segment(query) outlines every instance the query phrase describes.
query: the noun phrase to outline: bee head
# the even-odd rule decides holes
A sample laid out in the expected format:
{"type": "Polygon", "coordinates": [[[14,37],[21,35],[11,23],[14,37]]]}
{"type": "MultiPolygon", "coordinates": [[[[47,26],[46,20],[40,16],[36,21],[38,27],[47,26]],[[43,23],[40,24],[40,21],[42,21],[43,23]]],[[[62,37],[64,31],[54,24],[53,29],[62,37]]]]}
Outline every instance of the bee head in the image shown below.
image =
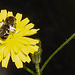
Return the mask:
{"type": "Polygon", "coordinates": [[[14,26],[13,25],[15,24],[16,18],[14,16],[11,16],[7,17],[5,21],[6,23],[6,24],[14,26]]]}

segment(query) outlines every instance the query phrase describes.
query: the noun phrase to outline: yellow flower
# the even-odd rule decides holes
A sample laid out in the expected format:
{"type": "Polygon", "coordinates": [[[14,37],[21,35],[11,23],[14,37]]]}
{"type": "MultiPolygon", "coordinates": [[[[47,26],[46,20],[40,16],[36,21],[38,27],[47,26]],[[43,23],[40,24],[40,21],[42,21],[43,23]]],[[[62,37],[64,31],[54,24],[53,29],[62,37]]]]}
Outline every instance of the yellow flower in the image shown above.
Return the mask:
{"type": "MultiPolygon", "coordinates": [[[[0,62],[2,62],[2,67],[3,67],[7,68],[10,57],[11,57],[12,60],[15,64],[17,68],[23,68],[23,63],[28,62],[28,64],[31,60],[28,54],[31,53],[32,54],[37,51],[38,51],[38,49],[39,47],[35,44],[39,43],[39,40],[30,38],[27,36],[30,36],[36,34],[39,29],[33,29],[34,25],[33,23],[29,23],[29,19],[27,18],[26,18],[22,20],[21,21],[22,17],[22,14],[18,13],[17,12],[16,16],[14,16],[16,19],[16,23],[15,32],[14,33],[10,30],[12,29],[10,29],[8,37],[5,39],[0,38],[0,62]]],[[[1,22],[0,27],[1,27],[3,19],[5,21],[7,17],[13,16],[13,12],[8,11],[7,13],[7,10],[1,10],[0,15],[0,24],[1,22]]]]}

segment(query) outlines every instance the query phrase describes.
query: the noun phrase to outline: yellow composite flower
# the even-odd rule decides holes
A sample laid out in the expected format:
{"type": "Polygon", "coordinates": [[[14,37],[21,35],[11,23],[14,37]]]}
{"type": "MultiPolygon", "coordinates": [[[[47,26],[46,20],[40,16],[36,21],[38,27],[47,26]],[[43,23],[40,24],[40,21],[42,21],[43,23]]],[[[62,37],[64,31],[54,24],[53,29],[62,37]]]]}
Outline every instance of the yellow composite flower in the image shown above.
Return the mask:
{"type": "Polygon", "coordinates": [[[11,57],[12,61],[13,62],[14,62],[17,68],[23,68],[23,63],[28,62],[28,64],[31,60],[29,56],[29,53],[33,54],[34,52],[38,51],[38,47],[39,48],[36,44],[40,43],[39,42],[39,40],[30,38],[29,36],[36,34],[39,29],[33,29],[34,25],[33,23],[29,23],[29,19],[27,18],[26,18],[22,20],[22,14],[18,13],[17,13],[15,17],[13,14],[13,12],[5,10],[1,10],[0,15],[0,21],[1,23],[4,19],[4,22],[6,18],[10,16],[14,16],[16,19],[16,25],[15,30],[17,30],[13,33],[10,31],[8,36],[7,39],[3,40],[5,39],[0,38],[0,62],[2,63],[2,67],[3,67],[7,68],[10,57],[11,57]]]}

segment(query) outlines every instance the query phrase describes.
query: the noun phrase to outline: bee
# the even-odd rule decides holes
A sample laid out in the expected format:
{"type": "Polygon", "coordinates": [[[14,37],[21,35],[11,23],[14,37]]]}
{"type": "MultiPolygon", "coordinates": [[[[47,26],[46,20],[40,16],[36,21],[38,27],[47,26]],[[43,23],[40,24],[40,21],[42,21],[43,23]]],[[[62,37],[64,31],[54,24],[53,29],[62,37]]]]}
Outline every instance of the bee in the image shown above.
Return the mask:
{"type": "Polygon", "coordinates": [[[0,32],[0,37],[3,39],[7,39],[7,38],[9,34],[9,32],[12,28],[13,31],[12,32],[16,31],[15,30],[16,25],[15,21],[16,23],[16,18],[14,16],[10,16],[6,18],[4,22],[3,20],[1,23],[0,32]]]}

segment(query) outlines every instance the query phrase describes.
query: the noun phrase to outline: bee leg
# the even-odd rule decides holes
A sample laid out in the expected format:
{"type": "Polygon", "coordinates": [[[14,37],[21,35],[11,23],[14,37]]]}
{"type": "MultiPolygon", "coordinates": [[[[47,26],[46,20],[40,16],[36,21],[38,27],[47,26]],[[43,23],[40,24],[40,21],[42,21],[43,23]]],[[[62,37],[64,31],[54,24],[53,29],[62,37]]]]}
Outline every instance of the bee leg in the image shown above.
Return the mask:
{"type": "Polygon", "coordinates": [[[9,34],[8,30],[7,32],[6,30],[6,34],[9,34]]]}

